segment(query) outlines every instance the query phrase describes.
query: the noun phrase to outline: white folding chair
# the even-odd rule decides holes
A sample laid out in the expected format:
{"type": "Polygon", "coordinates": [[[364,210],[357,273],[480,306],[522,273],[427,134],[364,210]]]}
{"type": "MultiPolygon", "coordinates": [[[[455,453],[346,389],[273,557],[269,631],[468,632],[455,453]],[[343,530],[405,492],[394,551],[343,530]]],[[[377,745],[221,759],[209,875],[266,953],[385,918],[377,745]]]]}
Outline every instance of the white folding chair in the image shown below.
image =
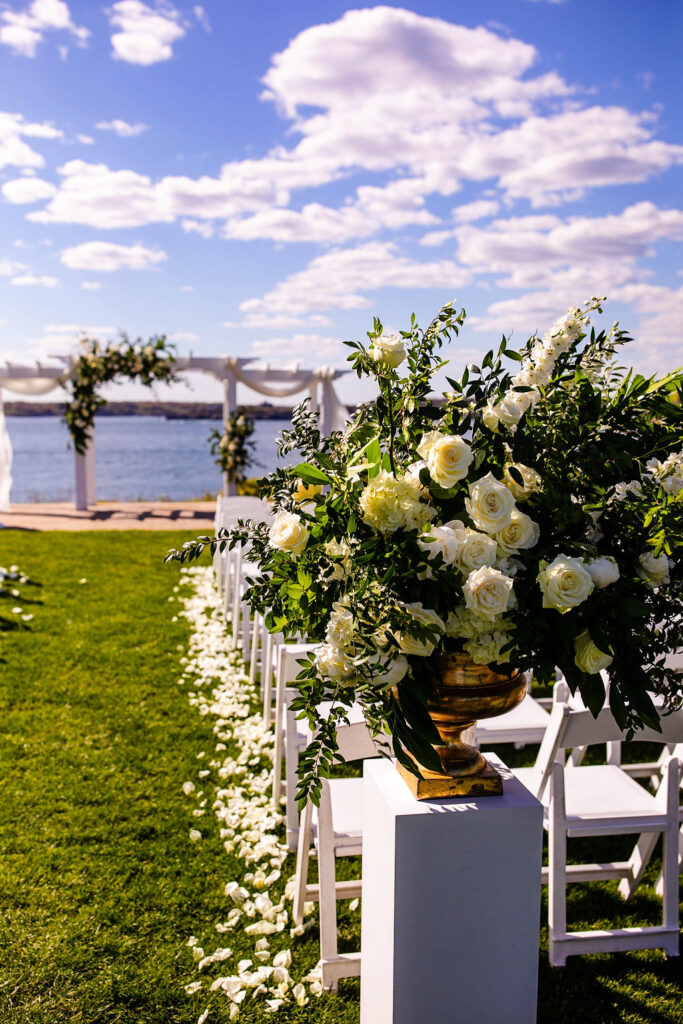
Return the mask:
{"type": "MultiPolygon", "coordinates": [[[[362,852],[363,814],[362,778],[333,778],[322,780],[322,790],[318,809],[309,800],[302,812],[298,843],[294,898],[292,915],[296,925],[302,922],[305,901],[318,901],[320,918],[320,947],[323,988],[335,991],[340,978],[360,976],[361,952],[338,953],[337,900],[361,897],[361,879],[336,881],[336,859],[345,856],[360,856],[362,852]],[[314,884],[307,881],[310,854],[312,846],[317,852],[318,868],[318,882],[314,884]]],[[[382,740],[374,738],[364,721],[338,727],[337,738],[339,753],[345,763],[376,757],[389,752],[382,740]]]]}
{"type": "Polygon", "coordinates": [[[296,850],[299,822],[299,818],[295,796],[299,753],[307,745],[309,738],[307,722],[298,719],[291,707],[291,701],[297,692],[289,685],[302,669],[298,661],[317,648],[317,644],[295,643],[282,643],[278,648],[276,678],[276,695],[274,711],[274,727],[275,737],[273,761],[273,779],[272,796],[274,808],[279,809],[282,792],[282,763],[284,754],[285,768],[286,828],[288,848],[292,851],[296,850]]]}
{"type": "MultiPolygon", "coordinates": [[[[550,961],[553,966],[564,966],[568,955],[647,948],[662,948],[671,956],[679,955],[677,842],[678,822],[678,761],[671,759],[664,770],[664,783],[654,796],[614,764],[579,766],[563,763],[566,749],[622,740],[624,734],[607,708],[595,718],[588,710],[573,710],[558,701],[551,713],[551,720],[534,768],[515,769],[514,773],[544,804],[545,826],[549,833],[549,866],[543,873],[549,884],[549,919],[550,961]],[[638,870],[638,847],[629,861],[594,864],[567,864],[567,837],[652,833],[664,836],[663,922],[661,926],[567,932],[566,919],[566,886],[569,882],[633,878],[638,870]]],[[[683,737],[683,711],[662,722],[664,740],[683,737]]],[[[660,734],[645,728],[635,735],[634,739],[650,742],[660,740],[660,734]]]]}

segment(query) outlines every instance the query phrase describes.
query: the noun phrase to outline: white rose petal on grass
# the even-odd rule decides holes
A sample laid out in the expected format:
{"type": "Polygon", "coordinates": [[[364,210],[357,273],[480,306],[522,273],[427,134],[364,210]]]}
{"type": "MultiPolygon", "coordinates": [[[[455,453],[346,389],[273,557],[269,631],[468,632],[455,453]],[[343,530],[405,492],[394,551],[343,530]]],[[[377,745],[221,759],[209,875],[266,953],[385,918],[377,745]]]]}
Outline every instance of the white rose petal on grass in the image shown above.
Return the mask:
{"type": "Polygon", "coordinates": [[[615,559],[610,556],[602,556],[585,562],[584,563],[586,570],[590,575],[596,589],[602,589],[615,582],[620,578],[620,573],[618,565],[615,559]]]}
{"type": "Polygon", "coordinates": [[[489,534],[494,534],[500,531],[509,524],[515,505],[514,497],[509,489],[489,472],[486,476],[476,482],[469,485],[469,496],[465,502],[467,511],[477,528],[489,534]]]}
{"type": "Polygon", "coordinates": [[[473,459],[473,454],[469,445],[458,435],[453,436],[444,434],[438,431],[430,431],[423,436],[417,450],[419,455],[426,460],[431,477],[437,484],[445,489],[450,489],[467,476],[468,469],[473,459]]]}
{"type": "Polygon", "coordinates": [[[308,530],[298,514],[281,511],[275,516],[269,532],[269,543],[271,547],[290,554],[295,558],[301,554],[307,545],[310,535],[308,530]]]}
{"type": "Polygon", "coordinates": [[[507,610],[513,590],[513,580],[498,570],[491,567],[486,566],[470,573],[463,588],[465,600],[468,609],[487,619],[493,620],[507,610]]]}
{"type": "Polygon", "coordinates": [[[202,987],[202,981],[195,981],[183,987],[187,995],[192,995],[199,991],[202,987]]]}
{"type": "Polygon", "coordinates": [[[541,570],[536,578],[543,594],[543,608],[553,608],[563,614],[584,602],[594,589],[594,583],[581,558],[575,558],[560,554],[549,564],[541,563],[541,570]]]}
{"type": "Polygon", "coordinates": [[[191,842],[196,843],[202,839],[202,834],[199,830],[195,829],[191,829],[189,832],[189,838],[191,842]]]}
{"type": "Polygon", "coordinates": [[[209,1009],[207,1007],[197,1020],[197,1024],[205,1024],[209,1014],[209,1009]]]}
{"type": "Polygon", "coordinates": [[[378,338],[374,339],[370,351],[371,357],[377,361],[393,369],[397,368],[404,360],[406,356],[405,340],[396,334],[381,334],[378,338]]]}
{"type": "MultiPolygon", "coordinates": [[[[402,652],[406,654],[426,657],[432,653],[436,645],[436,640],[420,640],[408,631],[404,634],[397,634],[396,638],[402,652]]],[[[435,611],[426,608],[419,602],[403,605],[404,609],[409,612],[412,618],[421,625],[436,627],[440,633],[445,632],[445,623],[435,611]]]]}
{"type": "Polygon", "coordinates": [[[528,549],[537,545],[540,535],[540,530],[538,524],[528,516],[517,509],[513,509],[509,524],[500,531],[494,535],[497,542],[498,549],[502,555],[512,555],[523,549],[528,549]]]}
{"type": "Polygon", "coordinates": [[[670,582],[669,570],[669,561],[667,556],[664,552],[659,556],[655,556],[653,551],[648,551],[640,555],[639,560],[638,576],[642,579],[652,588],[661,586],[670,582]]]}
{"type": "Polygon", "coordinates": [[[575,638],[575,662],[581,671],[591,675],[596,674],[609,667],[613,660],[612,656],[601,651],[592,640],[588,631],[584,630],[580,635],[575,638]]]}
{"type": "Polygon", "coordinates": [[[511,463],[505,466],[504,473],[504,483],[510,490],[517,502],[521,502],[526,500],[534,493],[541,488],[542,481],[539,473],[535,470],[521,463],[511,463]],[[511,470],[515,470],[522,480],[521,484],[512,474],[511,470]]]}

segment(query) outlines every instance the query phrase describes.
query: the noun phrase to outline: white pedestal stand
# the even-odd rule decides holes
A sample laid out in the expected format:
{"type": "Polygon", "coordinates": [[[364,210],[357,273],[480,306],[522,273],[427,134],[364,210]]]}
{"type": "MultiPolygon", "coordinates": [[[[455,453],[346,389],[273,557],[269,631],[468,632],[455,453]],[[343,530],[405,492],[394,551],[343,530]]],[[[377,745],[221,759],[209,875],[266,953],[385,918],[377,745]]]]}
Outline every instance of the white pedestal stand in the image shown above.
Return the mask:
{"type": "Polygon", "coordinates": [[[504,774],[504,796],[416,801],[390,761],[374,760],[364,762],[364,800],[362,906],[361,1024],[534,1024],[536,1018],[542,841],[542,806],[492,753],[484,755],[504,774]]]}

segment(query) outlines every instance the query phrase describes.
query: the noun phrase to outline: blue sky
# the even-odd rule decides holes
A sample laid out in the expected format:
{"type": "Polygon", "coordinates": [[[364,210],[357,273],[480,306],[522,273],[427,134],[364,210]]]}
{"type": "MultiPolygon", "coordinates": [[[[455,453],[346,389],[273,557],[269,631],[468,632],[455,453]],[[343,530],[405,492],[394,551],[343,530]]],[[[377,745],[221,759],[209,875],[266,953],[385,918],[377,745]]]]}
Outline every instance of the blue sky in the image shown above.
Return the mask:
{"type": "MultiPolygon", "coordinates": [[[[79,332],[169,333],[182,354],[236,354],[308,365],[343,363],[341,339],[362,336],[376,314],[395,329],[404,326],[413,309],[423,323],[454,295],[471,316],[451,360],[467,362],[505,332],[522,339],[593,294],[609,295],[604,321],[621,320],[636,337],[629,360],[649,373],[683,364],[679,325],[683,321],[680,68],[681,6],[677,1],[495,0],[354,6],[331,2],[178,2],[14,0],[0,4],[0,359],[29,360],[72,349],[79,332]]],[[[218,398],[218,386],[198,378],[194,393],[198,398],[218,398]]],[[[351,377],[339,387],[347,400],[356,394],[351,377]]]]}

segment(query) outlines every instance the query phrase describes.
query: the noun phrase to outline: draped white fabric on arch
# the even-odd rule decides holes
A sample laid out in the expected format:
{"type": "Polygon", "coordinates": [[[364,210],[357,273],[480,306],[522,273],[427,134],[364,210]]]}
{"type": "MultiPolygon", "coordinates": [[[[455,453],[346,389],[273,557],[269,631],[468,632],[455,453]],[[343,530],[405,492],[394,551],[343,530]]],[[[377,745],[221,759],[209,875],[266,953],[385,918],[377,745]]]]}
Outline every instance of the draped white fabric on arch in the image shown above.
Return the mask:
{"type": "Polygon", "coordinates": [[[13,451],[5,419],[2,388],[23,395],[36,396],[46,394],[60,386],[60,380],[54,377],[26,377],[19,378],[0,374],[0,512],[10,511],[10,495],[12,480],[11,471],[13,451]]]}

